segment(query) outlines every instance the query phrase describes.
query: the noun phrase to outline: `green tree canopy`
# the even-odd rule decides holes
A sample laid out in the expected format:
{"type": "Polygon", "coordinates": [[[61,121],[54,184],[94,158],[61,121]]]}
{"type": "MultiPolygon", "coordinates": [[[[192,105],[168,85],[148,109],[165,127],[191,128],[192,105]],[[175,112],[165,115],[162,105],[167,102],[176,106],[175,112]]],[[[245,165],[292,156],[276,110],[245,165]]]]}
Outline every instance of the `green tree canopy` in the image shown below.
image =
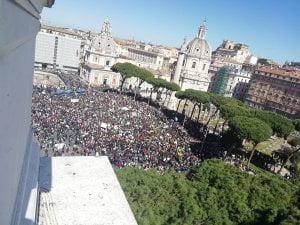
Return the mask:
{"type": "Polygon", "coordinates": [[[115,63],[111,68],[112,71],[118,73],[120,73],[121,77],[121,81],[120,88],[122,91],[124,83],[128,78],[136,76],[138,73],[137,69],[139,69],[136,66],[130,63],[115,63]]]}
{"type": "Polygon", "coordinates": [[[237,105],[233,103],[226,103],[228,104],[221,105],[219,108],[221,113],[224,118],[225,119],[227,120],[236,116],[242,116],[249,117],[251,114],[251,109],[248,108],[244,106],[237,105]]]}
{"type": "Polygon", "coordinates": [[[252,142],[253,144],[253,148],[249,157],[247,164],[249,167],[252,158],[254,154],[256,146],[261,142],[267,140],[272,134],[272,130],[269,125],[260,120],[255,118],[251,118],[244,116],[235,116],[229,120],[229,126],[232,131],[241,141],[245,139],[252,142]]]}
{"type": "Polygon", "coordinates": [[[210,95],[210,99],[212,103],[213,104],[217,107],[219,108],[222,105],[228,104],[232,105],[245,106],[244,103],[234,98],[226,97],[217,95],[213,93],[209,93],[210,95]]]}
{"type": "Polygon", "coordinates": [[[269,173],[258,172],[255,176],[242,171],[231,165],[226,164],[219,160],[207,160],[185,173],[176,173],[172,171],[165,171],[163,176],[155,170],[146,171],[134,168],[129,168],[117,169],[116,173],[130,205],[139,225],[167,225],[171,224],[178,225],[194,225],[198,224],[215,225],[222,225],[226,224],[235,225],[290,225],[299,224],[300,219],[299,214],[299,185],[295,184],[269,173]]]}
{"type": "Polygon", "coordinates": [[[280,137],[282,137],[287,138],[294,129],[294,125],[293,125],[292,121],[285,117],[275,113],[267,111],[261,110],[252,110],[252,116],[261,120],[268,124],[272,129],[274,134],[276,134],[280,137]]]}
{"type": "Polygon", "coordinates": [[[203,103],[201,104],[209,103],[210,101],[210,94],[208,92],[198,91],[200,90],[188,89],[184,90],[186,91],[182,91],[176,92],[175,96],[180,99],[186,99],[192,101],[196,103],[203,103]]]}
{"type": "Polygon", "coordinates": [[[241,140],[245,139],[249,141],[251,141],[256,145],[261,142],[267,140],[272,134],[272,130],[269,125],[264,122],[260,120],[255,118],[251,118],[244,116],[235,116],[229,120],[229,126],[232,130],[237,136],[241,140]]]}
{"type": "Polygon", "coordinates": [[[159,78],[150,77],[145,80],[145,81],[153,86],[155,89],[164,88],[170,91],[179,91],[180,89],[180,87],[175,83],[166,81],[166,80],[159,78]]]}
{"type": "Polygon", "coordinates": [[[130,63],[115,63],[111,68],[112,71],[115,72],[120,73],[121,77],[121,88],[122,90],[125,80],[131,77],[135,77],[139,79],[140,79],[140,81],[138,86],[140,87],[143,82],[153,79],[155,79],[153,74],[149,71],[143,68],[141,68],[137,66],[130,63]]]}
{"type": "Polygon", "coordinates": [[[294,121],[293,119],[293,123],[294,125],[296,130],[299,131],[300,131],[300,119],[295,119],[294,121]]]}

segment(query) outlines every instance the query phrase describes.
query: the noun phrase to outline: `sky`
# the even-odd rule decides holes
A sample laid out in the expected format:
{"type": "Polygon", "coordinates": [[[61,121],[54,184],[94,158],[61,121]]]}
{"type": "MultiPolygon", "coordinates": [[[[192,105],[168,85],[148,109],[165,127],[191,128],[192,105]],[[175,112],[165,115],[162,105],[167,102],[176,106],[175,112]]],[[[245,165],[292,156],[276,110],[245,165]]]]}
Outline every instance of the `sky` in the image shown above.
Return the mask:
{"type": "Polygon", "coordinates": [[[213,50],[217,48],[224,40],[231,40],[249,45],[251,53],[259,57],[272,59],[279,63],[283,63],[286,61],[300,61],[300,0],[56,0],[52,8],[44,10],[42,14],[42,23],[97,32],[100,32],[103,21],[108,18],[111,23],[113,36],[138,40],[155,44],[160,44],[172,47],[180,47],[185,36],[190,40],[196,36],[199,27],[205,19],[208,29],[207,39],[213,50]]]}

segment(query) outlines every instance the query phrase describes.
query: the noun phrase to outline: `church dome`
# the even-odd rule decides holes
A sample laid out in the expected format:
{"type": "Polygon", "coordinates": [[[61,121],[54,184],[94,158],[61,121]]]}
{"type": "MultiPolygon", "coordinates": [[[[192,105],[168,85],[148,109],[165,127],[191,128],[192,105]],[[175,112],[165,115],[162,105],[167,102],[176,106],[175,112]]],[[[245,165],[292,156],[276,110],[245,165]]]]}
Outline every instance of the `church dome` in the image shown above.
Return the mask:
{"type": "Polygon", "coordinates": [[[210,59],[211,57],[211,49],[206,39],[206,35],[207,29],[205,25],[201,25],[199,29],[198,36],[191,41],[186,45],[183,47],[182,51],[183,51],[188,54],[194,55],[200,58],[206,58],[210,59]]]}

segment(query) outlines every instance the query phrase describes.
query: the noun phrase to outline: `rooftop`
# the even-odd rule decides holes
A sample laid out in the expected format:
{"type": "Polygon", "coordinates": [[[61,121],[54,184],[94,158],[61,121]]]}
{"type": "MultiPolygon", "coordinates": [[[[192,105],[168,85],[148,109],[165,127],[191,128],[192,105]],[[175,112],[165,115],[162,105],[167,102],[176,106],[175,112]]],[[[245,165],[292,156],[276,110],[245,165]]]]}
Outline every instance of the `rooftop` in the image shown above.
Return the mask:
{"type": "Polygon", "coordinates": [[[53,31],[66,34],[74,36],[81,37],[81,35],[73,31],[63,28],[52,26],[44,24],[41,24],[41,29],[44,29],[53,31]]]}
{"type": "Polygon", "coordinates": [[[257,70],[257,72],[262,72],[272,74],[278,75],[286,77],[291,77],[300,79],[300,72],[289,68],[285,69],[287,68],[273,67],[259,67],[257,70]]]}
{"type": "Polygon", "coordinates": [[[98,157],[85,156],[81,157],[45,157],[41,158],[40,167],[39,186],[42,191],[40,197],[39,224],[89,225],[137,225],[136,221],[133,215],[112,167],[107,157],[98,157]]]}

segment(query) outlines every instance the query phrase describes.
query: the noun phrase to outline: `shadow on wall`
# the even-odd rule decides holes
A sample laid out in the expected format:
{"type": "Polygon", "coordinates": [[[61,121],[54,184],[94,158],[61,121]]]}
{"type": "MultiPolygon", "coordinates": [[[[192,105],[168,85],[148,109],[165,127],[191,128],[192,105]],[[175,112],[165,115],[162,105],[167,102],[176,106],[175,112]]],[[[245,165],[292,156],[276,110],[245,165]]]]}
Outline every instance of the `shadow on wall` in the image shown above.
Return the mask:
{"type": "Polygon", "coordinates": [[[249,87],[248,83],[242,82],[238,82],[235,87],[233,93],[233,97],[239,100],[244,101],[245,98],[248,91],[249,87]]]}
{"type": "Polygon", "coordinates": [[[58,224],[57,221],[55,213],[55,204],[53,200],[51,195],[52,179],[52,157],[41,157],[40,160],[39,181],[39,198],[37,210],[36,224],[45,224],[46,221],[50,222],[54,225],[58,224]]]}

